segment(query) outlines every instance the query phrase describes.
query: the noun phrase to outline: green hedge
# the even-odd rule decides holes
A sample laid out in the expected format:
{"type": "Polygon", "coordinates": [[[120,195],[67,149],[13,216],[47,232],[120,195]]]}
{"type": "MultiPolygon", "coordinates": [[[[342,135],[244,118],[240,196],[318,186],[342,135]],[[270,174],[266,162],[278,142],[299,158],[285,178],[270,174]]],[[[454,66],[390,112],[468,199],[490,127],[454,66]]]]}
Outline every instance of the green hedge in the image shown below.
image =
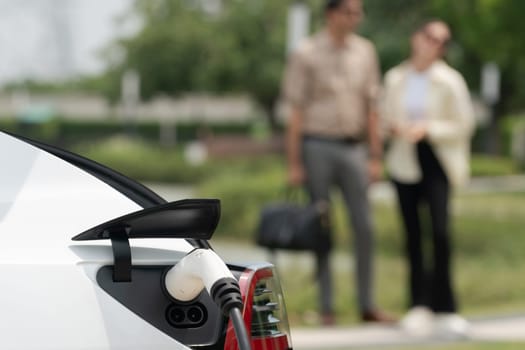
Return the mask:
{"type": "Polygon", "coordinates": [[[146,140],[138,138],[133,138],[120,134],[99,142],[79,143],[73,149],[73,151],[116,170],[131,178],[141,181],[156,182],[183,183],[196,183],[202,180],[212,169],[213,165],[210,163],[197,166],[188,164],[185,160],[183,154],[183,147],[162,148],[146,140]]]}
{"type": "MultiPolygon", "coordinates": [[[[29,123],[10,118],[0,119],[0,129],[15,133],[41,141],[69,148],[74,147],[77,143],[99,142],[116,135],[121,134],[132,135],[154,143],[159,143],[160,125],[157,121],[147,122],[143,121],[130,125],[111,116],[104,120],[71,120],[58,117],[47,120],[41,123],[29,123]]],[[[230,134],[249,134],[252,129],[252,122],[239,122],[223,123],[181,122],[176,124],[176,136],[178,142],[183,143],[196,139],[202,133],[208,132],[215,135],[230,134]]]]}

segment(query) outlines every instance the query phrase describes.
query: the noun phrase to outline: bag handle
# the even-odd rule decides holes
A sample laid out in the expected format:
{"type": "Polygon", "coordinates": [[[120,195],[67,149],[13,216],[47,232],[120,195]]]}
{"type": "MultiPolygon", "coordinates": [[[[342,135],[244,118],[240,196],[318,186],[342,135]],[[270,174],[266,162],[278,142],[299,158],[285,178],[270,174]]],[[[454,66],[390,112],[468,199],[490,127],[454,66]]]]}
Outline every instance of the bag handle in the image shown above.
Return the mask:
{"type": "MultiPolygon", "coordinates": [[[[303,186],[299,186],[285,185],[284,190],[283,188],[284,196],[285,200],[293,203],[304,204],[306,199],[306,203],[310,203],[306,190],[303,186]]],[[[330,215],[330,202],[326,200],[320,200],[314,203],[317,208],[317,210],[325,216],[330,215]]]]}

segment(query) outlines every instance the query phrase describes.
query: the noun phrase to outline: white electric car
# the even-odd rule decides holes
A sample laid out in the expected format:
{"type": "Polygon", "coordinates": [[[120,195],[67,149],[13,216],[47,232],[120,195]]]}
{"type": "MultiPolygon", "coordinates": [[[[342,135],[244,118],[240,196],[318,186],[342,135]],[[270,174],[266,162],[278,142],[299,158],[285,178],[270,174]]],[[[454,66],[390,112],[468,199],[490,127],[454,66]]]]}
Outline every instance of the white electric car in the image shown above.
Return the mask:
{"type": "Polygon", "coordinates": [[[147,350],[202,349],[292,349],[284,302],[278,279],[271,264],[225,265],[213,251],[207,241],[212,235],[220,216],[220,202],[213,199],[189,199],[168,203],[146,187],[102,165],[63,150],[0,131],[0,350],[142,349],[147,350]]]}

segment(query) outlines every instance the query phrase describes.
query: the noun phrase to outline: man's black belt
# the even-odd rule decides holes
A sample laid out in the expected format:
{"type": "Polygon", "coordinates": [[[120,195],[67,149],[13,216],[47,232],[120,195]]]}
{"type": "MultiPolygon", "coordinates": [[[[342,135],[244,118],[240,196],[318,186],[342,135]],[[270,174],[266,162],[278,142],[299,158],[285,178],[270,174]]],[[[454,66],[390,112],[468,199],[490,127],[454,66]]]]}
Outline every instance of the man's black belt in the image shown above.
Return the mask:
{"type": "Polygon", "coordinates": [[[317,141],[333,143],[345,144],[350,145],[354,145],[362,143],[364,141],[360,138],[356,137],[336,137],[324,136],[305,134],[307,135],[303,135],[303,140],[306,141],[317,141]]]}

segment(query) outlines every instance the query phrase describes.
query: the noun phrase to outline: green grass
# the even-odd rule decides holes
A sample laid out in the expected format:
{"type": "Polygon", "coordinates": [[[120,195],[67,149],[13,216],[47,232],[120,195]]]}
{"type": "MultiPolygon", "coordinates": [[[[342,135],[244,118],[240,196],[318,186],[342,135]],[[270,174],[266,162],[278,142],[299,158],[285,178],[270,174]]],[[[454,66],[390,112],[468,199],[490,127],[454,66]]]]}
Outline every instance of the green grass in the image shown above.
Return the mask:
{"type": "MultiPolygon", "coordinates": [[[[525,239],[523,225],[523,218],[525,211],[525,193],[462,195],[454,198],[454,255],[453,264],[454,278],[460,309],[464,314],[470,317],[520,312],[525,312],[525,279],[520,275],[525,269],[525,239]]],[[[402,235],[395,205],[387,203],[375,203],[374,208],[377,229],[376,280],[376,295],[378,305],[400,317],[405,310],[406,300],[406,264],[402,252],[402,235]]],[[[315,325],[319,322],[316,315],[317,305],[317,286],[314,280],[313,261],[311,266],[292,266],[280,270],[290,318],[292,325],[315,325]]],[[[351,260],[349,254],[353,249],[349,235],[346,229],[344,232],[338,232],[337,247],[332,263],[335,285],[335,300],[338,322],[342,324],[351,324],[357,322],[355,287],[351,260]]]]}
{"type": "MultiPolygon", "coordinates": [[[[496,262],[487,262],[479,259],[465,258],[458,255],[455,266],[455,280],[461,312],[469,317],[504,314],[508,313],[525,312],[525,284],[522,280],[521,276],[517,275],[516,270],[525,271],[525,263],[518,265],[510,266],[496,262]]],[[[289,266],[279,271],[287,304],[288,312],[291,324],[295,326],[317,325],[317,286],[314,279],[314,266],[298,267],[289,266]]],[[[380,307],[398,316],[402,316],[406,303],[406,277],[405,262],[403,258],[390,258],[380,255],[376,255],[376,292],[377,302],[380,307]]],[[[346,260],[338,260],[348,264],[344,266],[337,266],[333,264],[335,287],[335,306],[338,324],[353,324],[358,321],[357,314],[354,277],[350,262],[350,256],[346,260]]]]}
{"type": "Polygon", "coordinates": [[[490,176],[509,175],[517,173],[520,171],[519,165],[511,159],[507,157],[490,156],[486,155],[474,154],[471,158],[471,171],[474,176],[490,176]]]}

